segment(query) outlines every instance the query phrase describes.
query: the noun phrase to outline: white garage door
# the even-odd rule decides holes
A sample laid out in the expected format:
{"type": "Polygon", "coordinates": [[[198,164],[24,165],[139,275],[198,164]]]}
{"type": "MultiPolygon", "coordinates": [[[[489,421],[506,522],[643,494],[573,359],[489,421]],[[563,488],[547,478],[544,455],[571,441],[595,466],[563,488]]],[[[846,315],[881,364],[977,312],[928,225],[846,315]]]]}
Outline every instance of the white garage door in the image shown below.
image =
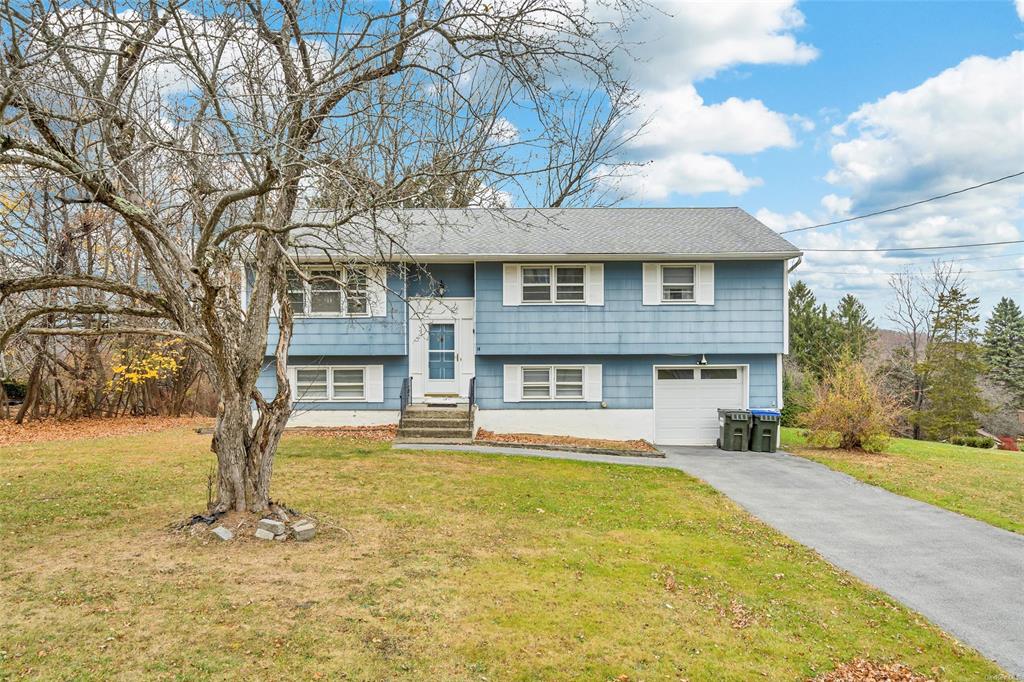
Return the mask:
{"type": "Polygon", "coordinates": [[[705,367],[683,368],[661,367],[655,369],[654,401],[655,413],[655,441],[660,444],[677,445],[714,445],[718,436],[718,408],[746,408],[744,372],[742,367],[705,367]]]}

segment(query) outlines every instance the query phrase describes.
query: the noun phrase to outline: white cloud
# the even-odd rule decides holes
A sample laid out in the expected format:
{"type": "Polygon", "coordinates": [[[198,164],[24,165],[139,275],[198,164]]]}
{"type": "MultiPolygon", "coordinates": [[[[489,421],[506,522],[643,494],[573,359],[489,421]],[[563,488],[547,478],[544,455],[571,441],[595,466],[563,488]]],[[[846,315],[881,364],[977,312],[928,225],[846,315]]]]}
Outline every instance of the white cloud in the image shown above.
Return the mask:
{"type": "Polygon", "coordinates": [[[656,3],[647,15],[629,25],[623,39],[634,47],[629,51],[629,64],[620,64],[630,75],[630,80],[641,92],[641,107],[635,123],[647,122],[642,135],[631,143],[626,151],[632,160],[651,161],[619,182],[619,187],[643,199],[664,199],[673,194],[694,194],[721,191],[736,195],[762,183],[760,178],[746,176],[726,155],[751,155],[773,148],[794,147],[793,125],[806,133],[814,128],[813,121],[772,111],[761,100],[732,98],[707,105],[694,84],[732,67],[747,64],[804,64],[818,56],[815,48],[799,42],[792,33],[804,25],[804,18],[792,1],[691,3],[677,0],[656,3]]]}
{"type": "Polygon", "coordinates": [[[828,194],[822,198],[820,203],[830,215],[840,217],[849,215],[852,204],[850,197],[841,197],[834,194],[828,194]]]}
{"type": "Polygon", "coordinates": [[[742,100],[734,97],[717,104],[706,105],[691,83],[676,88],[648,93],[642,98],[640,116],[651,121],[635,146],[642,149],[673,150],[680,152],[710,152],[740,154],[753,154],[771,147],[792,147],[795,143],[786,116],[770,110],[759,100],[742,100]]]}
{"type": "Polygon", "coordinates": [[[755,213],[755,217],[760,221],[772,229],[778,231],[812,225],[814,221],[804,213],[799,211],[787,215],[774,212],[766,208],[762,208],[755,213]]]}
{"type": "Polygon", "coordinates": [[[695,194],[724,191],[732,195],[738,195],[763,182],[760,178],[750,178],[735,168],[731,162],[719,156],[695,153],[678,153],[656,159],[634,173],[619,178],[616,184],[619,189],[639,200],[662,200],[674,193],[695,194]]]}
{"type": "Polygon", "coordinates": [[[831,155],[835,166],[826,177],[828,182],[852,188],[856,204],[869,204],[885,198],[878,193],[899,192],[909,187],[946,191],[983,181],[1017,170],[1024,155],[1024,69],[1024,52],[1015,52],[1002,59],[973,56],[910,90],[893,92],[876,102],[862,106],[834,131],[838,136],[853,136],[832,146],[831,155]]]}
{"type": "Polygon", "coordinates": [[[633,74],[635,83],[643,88],[661,89],[674,87],[682,82],[693,82],[713,76],[725,69],[744,64],[806,64],[819,55],[815,47],[799,42],[792,33],[804,25],[804,17],[792,0],[762,0],[758,2],[719,1],[710,4],[683,0],[665,0],[654,4],[654,11],[629,26],[624,39],[635,46],[630,53],[642,62],[633,74]]]}
{"type": "Polygon", "coordinates": [[[1019,18],[1024,22],[1024,0],[1015,0],[1016,11],[1019,18]]]}
{"type": "MultiPolygon", "coordinates": [[[[838,138],[830,149],[833,166],[825,178],[841,190],[822,197],[820,222],[887,208],[958,190],[1022,170],[1024,147],[1024,52],[1015,52],[1002,58],[973,56],[908,90],[893,92],[872,103],[865,103],[831,130],[838,138]]],[[[1024,181],[1011,180],[965,193],[824,230],[791,235],[794,242],[807,248],[898,248],[1000,241],[1021,239],[1024,232],[1024,181]]],[[[987,269],[1004,267],[1020,246],[971,248],[960,250],[808,253],[798,275],[828,297],[851,290],[871,301],[873,314],[884,315],[888,273],[934,259],[953,260],[970,273],[967,281],[973,295],[980,296],[985,307],[1024,282],[1024,272],[988,273],[987,269]]]]}

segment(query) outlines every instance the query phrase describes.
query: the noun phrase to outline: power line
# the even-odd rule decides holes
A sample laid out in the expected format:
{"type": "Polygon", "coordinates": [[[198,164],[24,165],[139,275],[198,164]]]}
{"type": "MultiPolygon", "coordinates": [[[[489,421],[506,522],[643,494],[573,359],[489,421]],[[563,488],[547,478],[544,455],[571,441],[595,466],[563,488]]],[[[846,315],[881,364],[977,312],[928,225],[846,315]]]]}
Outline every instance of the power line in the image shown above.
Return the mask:
{"type": "Polygon", "coordinates": [[[1010,179],[1024,175],[1024,170],[979,184],[914,202],[865,214],[834,221],[815,225],[802,227],[782,231],[778,234],[787,234],[831,226],[859,220],[900,210],[963,193],[1010,179]]]}
{"type": "MultiPolygon", "coordinates": [[[[826,274],[835,275],[868,276],[891,275],[902,274],[899,272],[877,272],[879,271],[865,272],[837,271],[831,270],[820,270],[809,267],[808,274],[826,274]]],[[[1024,266],[1017,268],[1009,268],[982,270],[965,270],[954,273],[956,274],[984,274],[1000,272],[1024,271],[1024,266]]]]}
{"type": "Polygon", "coordinates": [[[802,248],[802,252],[898,252],[966,248],[1023,243],[1024,240],[1007,240],[994,242],[948,245],[940,245],[916,247],[894,248],[863,248],[841,249],[809,248],[802,248]]]}

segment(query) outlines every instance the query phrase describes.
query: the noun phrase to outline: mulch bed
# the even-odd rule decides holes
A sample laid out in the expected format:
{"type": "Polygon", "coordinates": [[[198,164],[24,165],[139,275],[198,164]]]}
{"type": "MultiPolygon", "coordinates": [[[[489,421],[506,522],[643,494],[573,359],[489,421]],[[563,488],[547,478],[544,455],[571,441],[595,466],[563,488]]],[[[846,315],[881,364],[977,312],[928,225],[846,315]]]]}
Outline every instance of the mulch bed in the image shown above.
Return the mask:
{"type": "Polygon", "coordinates": [[[123,417],[109,418],[101,417],[64,420],[46,419],[35,421],[26,421],[20,426],[9,420],[0,420],[0,446],[69,440],[98,438],[112,436],[133,435],[145,432],[151,432],[180,427],[193,427],[212,424],[212,419],[199,417],[166,417],[149,416],[145,417],[123,417]]]}
{"type": "Polygon", "coordinates": [[[501,443],[525,445],[552,445],[586,449],[612,450],[626,452],[641,452],[655,454],[659,452],[652,444],[643,439],[631,440],[624,440],[598,439],[523,433],[497,433],[483,429],[478,429],[475,440],[493,443],[501,443]]]}
{"type": "Polygon", "coordinates": [[[393,441],[397,437],[398,424],[385,425],[338,427],[291,427],[285,432],[306,436],[312,436],[325,438],[387,442],[393,441]]]}
{"type": "Polygon", "coordinates": [[[920,675],[901,663],[882,663],[858,658],[841,665],[834,670],[817,677],[813,678],[812,682],[934,682],[933,678],[920,675]]]}

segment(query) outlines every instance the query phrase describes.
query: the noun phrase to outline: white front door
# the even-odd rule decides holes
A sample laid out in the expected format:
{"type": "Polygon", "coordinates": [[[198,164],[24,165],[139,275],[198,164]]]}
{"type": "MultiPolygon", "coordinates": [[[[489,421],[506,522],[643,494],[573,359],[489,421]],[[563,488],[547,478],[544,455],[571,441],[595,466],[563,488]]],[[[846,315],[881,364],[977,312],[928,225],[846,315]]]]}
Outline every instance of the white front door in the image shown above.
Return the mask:
{"type": "Polygon", "coordinates": [[[413,400],[468,398],[469,384],[475,373],[474,299],[470,298],[412,298],[409,302],[409,361],[413,400]]]}
{"type": "Polygon", "coordinates": [[[670,366],[654,367],[655,443],[670,445],[714,445],[718,434],[718,408],[747,408],[747,383],[745,367],[741,366],[670,366]]]}

